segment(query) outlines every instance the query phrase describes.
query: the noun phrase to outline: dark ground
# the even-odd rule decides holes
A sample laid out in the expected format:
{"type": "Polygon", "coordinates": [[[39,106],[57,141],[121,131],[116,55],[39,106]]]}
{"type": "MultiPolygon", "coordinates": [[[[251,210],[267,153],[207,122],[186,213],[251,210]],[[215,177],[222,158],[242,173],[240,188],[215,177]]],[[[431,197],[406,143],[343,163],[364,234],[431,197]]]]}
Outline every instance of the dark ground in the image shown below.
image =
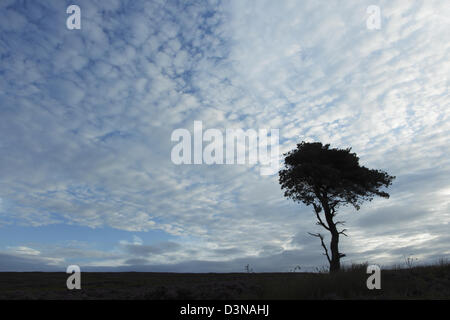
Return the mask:
{"type": "Polygon", "coordinates": [[[203,300],[224,299],[446,299],[450,299],[450,263],[440,265],[381,271],[381,290],[368,290],[366,286],[368,275],[364,266],[351,267],[344,271],[332,275],[324,273],[243,273],[211,274],[147,273],[130,272],[114,273],[95,273],[89,272],[81,273],[81,290],[68,290],[65,285],[69,274],[63,273],[33,272],[0,272],[0,299],[149,299],[153,300],[166,299],[199,299],[203,300]]]}

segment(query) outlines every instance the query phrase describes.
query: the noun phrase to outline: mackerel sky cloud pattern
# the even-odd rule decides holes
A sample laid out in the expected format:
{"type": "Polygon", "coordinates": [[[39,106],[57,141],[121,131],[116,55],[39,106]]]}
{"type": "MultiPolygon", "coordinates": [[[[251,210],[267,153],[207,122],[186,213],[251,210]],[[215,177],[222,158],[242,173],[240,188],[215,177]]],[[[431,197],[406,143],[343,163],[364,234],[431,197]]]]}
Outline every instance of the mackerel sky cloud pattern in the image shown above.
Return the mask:
{"type": "Polygon", "coordinates": [[[249,263],[255,271],[287,271],[300,264],[303,270],[326,264],[319,243],[306,233],[316,231],[312,209],[285,201],[275,176],[260,176],[258,166],[232,165],[174,165],[171,160],[171,132],[180,127],[192,131],[194,120],[202,120],[204,128],[280,129],[280,152],[285,153],[302,140],[328,142],[334,147],[351,147],[366,167],[383,169],[398,177],[390,190],[391,198],[375,200],[356,213],[350,208],[341,209],[350,236],[341,242],[346,262],[395,263],[410,255],[426,262],[449,255],[450,189],[450,104],[449,93],[450,51],[450,8],[445,1],[327,1],[326,5],[315,1],[0,1],[0,270],[64,270],[70,263],[98,270],[213,271],[241,271],[249,263]],[[74,3],[81,8],[81,30],[66,29],[67,7],[74,3]],[[382,22],[379,31],[366,29],[367,6],[380,6],[382,22]]]}

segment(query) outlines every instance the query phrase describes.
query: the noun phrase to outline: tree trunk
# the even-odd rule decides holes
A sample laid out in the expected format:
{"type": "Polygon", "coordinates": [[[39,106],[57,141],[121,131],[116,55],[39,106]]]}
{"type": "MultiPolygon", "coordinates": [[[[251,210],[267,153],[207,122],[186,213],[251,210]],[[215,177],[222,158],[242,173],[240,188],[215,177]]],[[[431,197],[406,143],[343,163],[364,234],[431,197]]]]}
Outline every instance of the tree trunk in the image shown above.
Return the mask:
{"type": "Polygon", "coordinates": [[[341,257],[338,248],[339,239],[339,235],[335,227],[334,226],[334,231],[331,231],[331,227],[330,229],[331,235],[331,239],[330,248],[331,252],[330,271],[331,273],[336,272],[340,270],[340,259],[341,257]]]}
{"type": "Polygon", "coordinates": [[[324,205],[325,216],[331,235],[330,250],[331,250],[330,273],[336,272],[340,270],[340,261],[341,255],[339,252],[338,246],[339,242],[339,233],[337,230],[336,225],[333,221],[333,216],[329,209],[328,205],[324,205]]]}

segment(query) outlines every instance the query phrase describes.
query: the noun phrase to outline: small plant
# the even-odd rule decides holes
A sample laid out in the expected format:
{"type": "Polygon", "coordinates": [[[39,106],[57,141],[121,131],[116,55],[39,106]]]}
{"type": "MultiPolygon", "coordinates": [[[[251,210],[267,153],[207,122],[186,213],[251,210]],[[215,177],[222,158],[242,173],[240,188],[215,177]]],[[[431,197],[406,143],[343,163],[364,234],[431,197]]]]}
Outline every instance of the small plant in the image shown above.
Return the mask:
{"type": "Polygon", "coordinates": [[[447,258],[440,258],[438,261],[438,266],[443,267],[450,265],[450,260],[447,258]]]}
{"type": "Polygon", "coordinates": [[[291,268],[291,272],[296,272],[297,270],[300,271],[301,270],[301,266],[299,265],[295,266],[292,270],[291,268]]]}
{"type": "Polygon", "coordinates": [[[358,263],[353,262],[349,265],[345,265],[343,268],[344,271],[353,272],[361,272],[359,271],[366,272],[367,268],[367,267],[369,264],[366,260],[366,262],[358,263]]]}
{"type": "Polygon", "coordinates": [[[404,260],[405,258],[405,264],[408,269],[412,269],[415,265],[415,264],[418,260],[418,258],[415,258],[411,255],[410,254],[407,258],[405,255],[404,260]]]}
{"type": "Polygon", "coordinates": [[[315,271],[320,274],[325,274],[329,273],[329,268],[326,266],[322,265],[319,269],[319,267],[315,267],[315,271]]]}

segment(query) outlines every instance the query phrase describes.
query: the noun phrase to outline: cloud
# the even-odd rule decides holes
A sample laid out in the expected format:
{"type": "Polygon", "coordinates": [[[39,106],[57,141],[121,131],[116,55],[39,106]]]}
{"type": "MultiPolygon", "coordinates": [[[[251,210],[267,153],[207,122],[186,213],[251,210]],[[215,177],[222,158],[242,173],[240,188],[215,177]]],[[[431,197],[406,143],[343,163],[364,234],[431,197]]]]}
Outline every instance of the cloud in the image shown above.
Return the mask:
{"type": "Polygon", "coordinates": [[[19,256],[0,253],[0,272],[8,272],[14,271],[18,272],[41,271],[61,271],[61,269],[57,267],[53,266],[47,264],[47,262],[39,259],[35,259],[27,257],[23,257],[19,256]]]}
{"type": "Polygon", "coordinates": [[[178,244],[173,242],[162,242],[164,243],[159,243],[155,245],[130,244],[126,245],[126,246],[125,250],[131,254],[134,255],[143,257],[155,254],[162,254],[175,251],[181,248],[182,247],[178,244]]]}
{"type": "Polygon", "coordinates": [[[35,256],[40,254],[41,253],[37,250],[28,247],[22,246],[18,246],[20,247],[10,247],[9,249],[17,254],[24,255],[30,255],[35,256]]]}
{"type": "MultiPolygon", "coordinates": [[[[366,24],[368,0],[358,3],[329,2],[325,5],[310,1],[297,2],[247,1],[189,3],[150,1],[117,1],[104,4],[81,0],[82,30],[65,29],[65,8],[63,2],[29,3],[2,1],[0,8],[0,88],[0,199],[0,226],[17,225],[43,226],[69,224],[98,229],[109,227],[140,234],[164,231],[172,241],[147,241],[142,237],[122,246],[126,252],[112,253],[113,248],[92,249],[84,258],[87,264],[116,265],[144,262],[162,267],[169,263],[190,269],[232,270],[249,257],[260,257],[261,269],[274,270],[294,262],[294,253],[308,265],[322,261],[320,244],[303,235],[317,230],[311,208],[292,204],[283,198],[276,176],[262,177],[251,166],[175,166],[170,159],[172,130],[179,128],[192,130],[193,120],[202,120],[206,129],[248,128],[280,128],[280,152],[286,152],[302,140],[318,140],[336,147],[352,147],[366,167],[385,169],[397,177],[388,200],[373,201],[356,214],[345,207],[340,214],[347,220],[350,237],[342,242],[342,252],[352,253],[352,260],[380,257],[381,261],[390,261],[399,255],[396,251],[389,252],[381,245],[387,242],[400,248],[405,245],[395,235],[413,233],[411,237],[427,235],[426,242],[413,242],[412,247],[427,260],[438,254],[433,248],[448,252],[445,227],[450,221],[448,196],[444,191],[450,188],[448,87],[449,61],[448,8],[442,2],[420,1],[412,3],[381,1],[382,26],[380,30],[367,30],[366,24]]],[[[83,255],[68,250],[58,252],[60,259],[83,255]]],[[[41,255],[56,255],[38,248],[41,255]]],[[[29,247],[26,239],[16,247],[29,247]]]]}

